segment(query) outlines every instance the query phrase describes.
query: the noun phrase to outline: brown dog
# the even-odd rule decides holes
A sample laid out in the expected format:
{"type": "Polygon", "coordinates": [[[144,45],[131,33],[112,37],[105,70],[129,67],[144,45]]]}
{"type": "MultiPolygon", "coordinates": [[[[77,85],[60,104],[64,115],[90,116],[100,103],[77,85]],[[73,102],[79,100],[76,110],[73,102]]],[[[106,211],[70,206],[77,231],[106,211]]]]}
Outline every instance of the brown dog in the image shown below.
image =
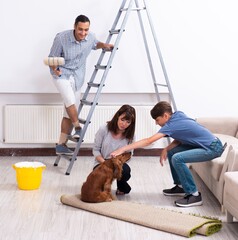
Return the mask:
{"type": "Polygon", "coordinates": [[[120,180],[122,173],[122,168],[123,164],[131,158],[131,153],[127,152],[129,153],[124,153],[114,158],[110,159],[107,160],[102,163],[89,174],[87,178],[86,182],[83,183],[81,190],[81,200],[85,202],[95,203],[112,201],[114,198],[111,192],[111,186],[114,179],[116,179],[120,180]]]}

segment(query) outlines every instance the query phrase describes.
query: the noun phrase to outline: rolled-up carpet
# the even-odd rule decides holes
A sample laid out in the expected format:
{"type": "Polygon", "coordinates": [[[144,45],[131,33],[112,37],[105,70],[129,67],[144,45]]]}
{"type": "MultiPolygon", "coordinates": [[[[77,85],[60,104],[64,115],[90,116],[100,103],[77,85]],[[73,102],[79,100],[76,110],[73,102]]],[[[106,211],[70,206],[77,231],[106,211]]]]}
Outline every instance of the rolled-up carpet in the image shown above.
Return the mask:
{"type": "Polygon", "coordinates": [[[175,234],[183,236],[190,237],[196,234],[199,234],[208,236],[214,233],[219,231],[222,227],[222,223],[219,219],[203,217],[192,214],[186,214],[179,212],[160,208],[144,204],[137,203],[124,201],[117,201],[98,203],[87,203],[80,200],[80,195],[62,195],[60,200],[63,204],[95,213],[105,216],[121,220],[151,228],[175,234]]]}

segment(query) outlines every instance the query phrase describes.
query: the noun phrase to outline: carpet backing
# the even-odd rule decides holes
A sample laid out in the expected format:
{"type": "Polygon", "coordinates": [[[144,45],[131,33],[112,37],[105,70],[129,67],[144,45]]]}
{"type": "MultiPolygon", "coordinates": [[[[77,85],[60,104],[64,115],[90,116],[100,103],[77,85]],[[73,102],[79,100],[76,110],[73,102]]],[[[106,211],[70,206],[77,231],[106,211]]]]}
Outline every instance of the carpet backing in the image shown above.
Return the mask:
{"type": "Polygon", "coordinates": [[[190,237],[197,234],[208,236],[220,230],[222,226],[222,222],[220,220],[216,219],[198,216],[160,208],[144,204],[137,203],[124,201],[117,201],[98,203],[86,203],[80,200],[80,195],[62,195],[60,200],[63,204],[84,210],[105,216],[125,221],[136,224],[155,229],[179,235],[187,237],[190,237]]]}

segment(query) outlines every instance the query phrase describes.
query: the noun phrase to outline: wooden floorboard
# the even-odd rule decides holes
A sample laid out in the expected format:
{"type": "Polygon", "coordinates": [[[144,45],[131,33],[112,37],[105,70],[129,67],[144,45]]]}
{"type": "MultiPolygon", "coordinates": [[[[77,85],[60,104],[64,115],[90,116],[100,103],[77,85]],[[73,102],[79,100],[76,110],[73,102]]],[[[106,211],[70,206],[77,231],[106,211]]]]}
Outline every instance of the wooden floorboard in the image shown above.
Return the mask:
{"type": "MultiPolygon", "coordinates": [[[[176,235],[113,219],[77,209],[67,206],[61,204],[60,199],[61,195],[66,194],[79,194],[81,186],[92,169],[94,161],[93,157],[86,156],[78,157],[69,176],[65,175],[68,164],[68,160],[62,159],[57,167],[53,166],[56,157],[41,157],[37,156],[19,157],[7,157],[0,157],[0,214],[1,218],[0,225],[0,239],[9,240],[16,240],[20,239],[29,240],[51,240],[55,239],[74,240],[154,240],[162,239],[164,240],[187,239],[176,235]],[[40,161],[46,165],[46,169],[42,175],[42,182],[40,188],[37,190],[26,191],[18,189],[16,181],[16,173],[12,166],[15,163],[21,161],[40,161]]],[[[225,214],[221,212],[221,206],[204,184],[198,176],[194,173],[194,177],[202,194],[204,203],[202,206],[189,208],[178,208],[174,206],[175,197],[167,197],[162,194],[162,189],[172,187],[172,182],[168,164],[161,168],[159,162],[159,157],[142,157],[136,156],[131,159],[129,163],[132,171],[132,176],[129,182],[132,188],[131,193],[125,196],[120,196],[119,200],[131,201],[184,212],[185,213],[193,213],[205,216],[217,217],[223,221],[223,227],[221,231],[209,237],[199,236],[192,237],[192,239],[227,240],[238,239],[238,222],[227,224],[225,214]]],[[[113,193],[117,189],[114,181],[113,186],[113,193]]]]}

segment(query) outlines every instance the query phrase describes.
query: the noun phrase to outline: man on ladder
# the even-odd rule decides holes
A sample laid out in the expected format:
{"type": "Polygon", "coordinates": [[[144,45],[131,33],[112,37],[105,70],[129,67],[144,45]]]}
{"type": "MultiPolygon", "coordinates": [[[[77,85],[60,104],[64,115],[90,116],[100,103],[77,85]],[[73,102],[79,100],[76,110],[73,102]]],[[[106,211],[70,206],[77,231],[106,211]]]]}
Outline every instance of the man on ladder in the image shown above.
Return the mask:
{"type": "MultiPolygon", "coordinates": [[[[105,82],[108,73],[110,69],[116,52],[118,48],[121,37],[125,30],[125,27],[131,12],[133,11],[137,12],[140,26],[148,60],[151,74],[156,95],[158,101],[160,101],[160,92],[159,88],[165,88],[168,92],[169,97],[172,103],[173,109],[176,110],[175,102],[169,82],[167,74],[154,29],[146,3],[146,0],[140,1],[144,4],[139,4],[139,0],[123,0],[119,10],[114,21],[106,42],[108,44],[108,48],[104,49],[99,57],[98,61],[93,72],[87,87],[81,100],[78,110],[79,116],[84,106],[89,106],[88,114],[86,119],[79,118],[79,122],[84,125],[80,133],[80,137],[73,154],[66,172],[66,175],[69,175],[77,156],[84,138],[85,133],[90,122],[95,108],[98,103],[98,100],[105,82]],[[164,75],[165,83],[157,82],[150,53],[149,46],[145,32],[141,11],[145,12],[148,21],[161,66],[164,75]],[[93,87],[97,89],[95,94],[93,100],[88,100],[89,93],[93,87]],[[106,65],[102,65],[104,57],[108,51],[110,55],[107,61],[106,65]],[[113,49],[107,50],[109,48],[113,46],[109,44],[111,43],[113,35],[116,35],[116,38],[113,49]],[[103,71],[102,76],[98,82],[97,74],[99,71],[103,71]]],[[[57,166],[62,155],[58,155],[54,164],[54,166],[57,166]]]]}
{"type": "Polygon", "coordinates": [[[61,125],[61,132],[59,141],[56,147],[56,154],[73,155],[74,152],[69,149],[66,144],[68,137],[71,133],[73,126],[76,132],[72,136],[72,140],[79,141],[81,128],[78,118],[78,107],[80,100],[80,88],[83,86],[86,67],[86,59],[92,49],[106,49],[110,50],[113,48],[113,44],[99,42],[94,35],[89,31],[90,21],[87,16],[81,15],[75,19],[74,28],[73,30],[68,30],[57,34],[52,45],[49,57],[63,57],[66,63],[62,66],[50,66],[50,71],[53,77],[53,81],[63,100],[64,104],[64,113],[61,125]]]}

